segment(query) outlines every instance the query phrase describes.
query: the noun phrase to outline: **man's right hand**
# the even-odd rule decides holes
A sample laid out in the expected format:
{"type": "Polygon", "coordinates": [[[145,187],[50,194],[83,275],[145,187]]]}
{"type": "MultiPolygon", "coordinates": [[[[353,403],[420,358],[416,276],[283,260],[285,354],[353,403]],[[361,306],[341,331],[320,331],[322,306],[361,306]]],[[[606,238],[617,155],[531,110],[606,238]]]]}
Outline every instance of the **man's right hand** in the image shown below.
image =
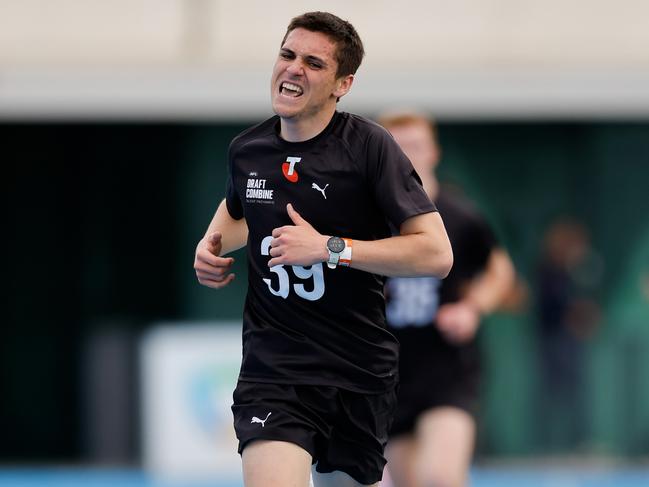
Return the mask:
{"type": "Polygon", "coordinates": [[[194,267],[199,283],[208,287],[218,289],[228,285],[236,276],[230,272],[231,267],[234,262],[233,258],[219,256],[222,246],[221,242],[222,236],[220,232],[216,232],[207,235],[199,241],[196,249],[194,267]]]}

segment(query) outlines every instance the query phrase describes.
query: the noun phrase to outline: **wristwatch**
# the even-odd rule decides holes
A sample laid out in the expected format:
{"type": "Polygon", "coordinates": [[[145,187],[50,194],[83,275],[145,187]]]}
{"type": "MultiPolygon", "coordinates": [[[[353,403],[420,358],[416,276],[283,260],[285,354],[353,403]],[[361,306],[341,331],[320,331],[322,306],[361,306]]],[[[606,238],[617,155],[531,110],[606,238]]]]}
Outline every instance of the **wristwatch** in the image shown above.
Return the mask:
{"type": "Polygon", "coordinates": [[[329,253],[329,257],[326,265],[331,269],[335,269],[337,265],[350,266],[351,264],[351,260],[352,240],[335,236],[331,236],[327,242],[327,249],[329,253]]]}

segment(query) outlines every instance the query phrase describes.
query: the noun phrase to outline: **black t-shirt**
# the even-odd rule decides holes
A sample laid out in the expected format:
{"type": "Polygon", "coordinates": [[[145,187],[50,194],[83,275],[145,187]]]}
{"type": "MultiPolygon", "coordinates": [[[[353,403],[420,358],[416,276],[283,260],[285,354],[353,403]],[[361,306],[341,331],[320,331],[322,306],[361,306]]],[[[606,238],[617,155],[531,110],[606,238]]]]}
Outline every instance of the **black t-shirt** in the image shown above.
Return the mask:
{"type": "Polygon", "coordinates": [[[479,351],[475,339],[459,346],[447,341],[435,324],[435,316],[440,305],[458,301],[464,284],[485,269],[491,251],[497,243],[494,236],[486,222],[466,199],[457,192],[442,188],[435,202],[444,222],[454,252],[454,266],[445,280],[425,277],[419,278],[390,278],[386,284],[388,329],[400,342],[400,361],[399,370],[402,394],[418,394],[422,387],[434,387],[435,391],[422,393],[422,397],[432,396],[442,404],[454,404],[458,397],[473,398],[477,392],[476,385],[479,375],[479,351]]]}
{"type": "Polygon", "coordinates": [[[309,141],[290,143],[278,136],[279,118],[275,116],[245,131],[233,140],[229,154],[230,175],[227,186],[226,202],[229,213],[235,219],[246,218],[249,231],[247,246],[249,281],[243,319],[243,353],[240,380],[280,383],[330,385],[362,392],[381,392],[393,386],[397,377],[398,342],[385,328],[384,280],[382,276],[343,267],[332,270],[321,262],[309,267],[283,266],[268,268],[270,236],[274,228],[292,224],[285,208],[288,202],[320,233],[360,240],[375,240],[391,236],[390,224],[398,228],[409,217],[435,210],[411,164],[386,130],[364,118],[337,111],[324,131],[309,141]]]}
{"type": "Polygon", "coordinates": [[[399,337],[403,336],[405,341],[407,335],[402,335],[401,331],[411,327],[429,327],[436,331],[434,320],[437,310],[442,304],[458,301],[461,297],[462,286],[485,269],[490,253],[496,245],[496,240],[487,223],[473,207],[469,201],[456,191],[442,188],[435,203],[443,220],[453,249],[454,263],[449,274],[443,281],[432,277],[412,278],[388,278],[387,287],[388,300],[387,309],[388,328],[399,337]]]}

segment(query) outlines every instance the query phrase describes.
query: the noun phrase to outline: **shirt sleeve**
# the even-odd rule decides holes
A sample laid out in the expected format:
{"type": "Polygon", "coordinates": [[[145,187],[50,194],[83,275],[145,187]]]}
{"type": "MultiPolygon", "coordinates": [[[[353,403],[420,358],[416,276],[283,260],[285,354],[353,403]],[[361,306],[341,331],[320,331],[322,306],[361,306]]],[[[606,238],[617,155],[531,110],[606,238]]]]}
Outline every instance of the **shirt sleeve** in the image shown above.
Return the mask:
{"type": "Polygon", "coordinates": [[[467,242],[470,247],[470,251],[466,254],[468,259],[472,259],[474,261],[474,267],[483,270],[487,265],[491,252],[497,245],[497,241],[495,235],[482,215],[475,214],[473,224],[468,234],[467,242]]]}
{"type": "Polygon", "coordinates": [[[236,190],[236,187],[234,183],[235,174],[234,159],[234,151],[231,143],[228,153],[228,175],[226,181],[226,207],[231,217],[236,220],[239,220],[244,217],[243,206],[239,195],[236,190]]]}
{"type": "Polygon", "coordinates": [[[425,192],[420,178],[409,160],[388,132],[380,128],[371,133],[368,138],[367,153],[368,175],[374,191],[374,197],[393,227],[398,229],[404,221],[411,217],[421,214],[437,211],[436,207],[425,192]]]}
{"type": "MultiPolygon", "coordinates": [[[[472,202],[458,195],[454,195],[455,209],[448,216],[455,219],[455,231],[449,233],[454,252],[458,257],[458,265],[454,266],[454,270],[459,278],[468,279],[485,269],[488,263],[489,256],[494,248],[498,247],[498,242],[496,237],[485,217],[475,208],[472,202]]],[[[440,200],[439,205],[443,217],[446,204],[440,200]]],[[[443,190],[441,194],[445,198],[449,197],[443,190]]]]}

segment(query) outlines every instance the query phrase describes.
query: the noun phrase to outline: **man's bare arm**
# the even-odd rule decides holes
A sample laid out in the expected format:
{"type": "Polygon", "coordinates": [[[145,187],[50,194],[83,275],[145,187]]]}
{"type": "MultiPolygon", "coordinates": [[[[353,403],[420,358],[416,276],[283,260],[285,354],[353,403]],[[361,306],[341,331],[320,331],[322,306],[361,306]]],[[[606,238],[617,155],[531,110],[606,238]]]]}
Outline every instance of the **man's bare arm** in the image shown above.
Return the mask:
{"type": "MultiPolygon", "coordinates": [[[[351,267],[368,272],[389,276],[421,276],[430,275],[442,278],[449,274],[453,260],[452,249],[441,218],[437,212],[431,212],[409,218],[401,226],[400,235],[373,241],[364,241],[354,240],[351,267]]],[[[310,265],[328,260],[326,245],[329,236],[320,234],[288,204],[286,209],[294,224],[276,228],[273,232],[273,238],[271,245],[269,267],[280,264],[299,265],[310,265]]]]}
{"type": "Polygon", "coordinates": [[[231,217],[224,200],[220,204],[204,236],[199,242],[196,249],[194,265],[198,281],[203,285],[213,288],[221,288],[230,283],[236,276],[229,271],[235,259],[223,256],[242,247],[246,244],[248,233],[248,227],[245,219],[236,220],[231,217]]]}
{"type": "Polygon", "coordinates": [[[493,312],[498,308],[512,288],[515,278],[515,273],[513,265],[506,251],[501,248],[495,248],[490,253],[485,270],[471,280],[463,291],[460,301],[443,304],[438,310],[435,322],[439,330],[450,342],[458,344],[465,343],[474,337],[480,324],[481,317],[493,312]]]}
{"type": "Polygon", "coordinates": [[[447,276],[453,264],[453,252],[445,228],[439,213],[431,212],[409,218],[401,225],[400,235],[374,241],[354,241],[353,250],[352,268],[374,273],[393,277],[432,276],[443,278],[447,276]]]}
{"type": "Polygon", "coordinates": [[[489,314],[496,310],[501,304],[506,296],[510,291],[514,283],[515,277],[515,273],[514,268],[509,256],[505,250],[501,248],[496,248],[491,251],[489,256],[485,271],[471,281],[463,297],[466,301],[476,308],[482,315],[489,314]]]}

